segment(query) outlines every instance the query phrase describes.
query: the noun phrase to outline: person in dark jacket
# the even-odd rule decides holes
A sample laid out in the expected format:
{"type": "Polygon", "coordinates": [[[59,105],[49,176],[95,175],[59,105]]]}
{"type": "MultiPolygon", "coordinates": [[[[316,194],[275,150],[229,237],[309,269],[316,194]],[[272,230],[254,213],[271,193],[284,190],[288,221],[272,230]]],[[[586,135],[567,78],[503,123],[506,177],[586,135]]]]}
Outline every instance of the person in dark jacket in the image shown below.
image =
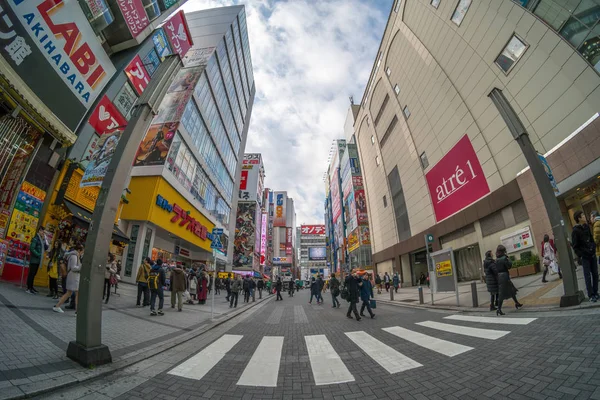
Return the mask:
{"type": "Polygon", "coordinates": [[[263,279],[259,279],[257,283],[257,287],[259,294],[259,299],[262,299],[262,292],[264,288],[264,281],[263,279]]]}
{"type": "Polygon", "coordinates": [[[507,256],[506,249],[503,245],[498,245],[496,252],[496,256],[495,269],[497,273],[498,291],[498,300],[497,315],[505,315],[502,311],[502,307],[504,299],[512,298],[517,309],[521,308],[523,305],[517,301],[516,294],[517,290],[510,279],[509,270],[512,266],[512,263],[507,256]]]}
{"type": "Polygon", "coordinates": [[[245,303],[249,302],[250,297],[251,283],[251,279],[248,275],[244,278],[243,285],[244,297],[244,301],[245,303]]]}
{"type": "Polygon", "coordinates": [[[320,289],[318,282],[315,278],[316,277],[312,277],[311,282],[310,291],[311,289],[311,294],[309,302],[309,304],[312,304],[313,297],[316,297],[317,303],[318,305],[319,303],[320,289]]]}
{"type": "Polygon", "coordinates": [[[373,294],[372,285],[369,277],[366,273],[362,280],[362,285],[360,289],[360,297],[362,301],[362,307],[361,305],[360,315],[364,317],[364,311],[366,307],[372,319],[376,316],[375,315],[372,310],[370,304],[370,299],[374,297],[373,294]]]}
{"type": "Polygon", "coordinates": [[[394,289],[397,294],[398,290],[398,289],[400,285],[400,279],[398,273],[396,272],[393,277],[393,283],[394,289]]]}
{"type": "Polygon", "coordinates": [[[178,312],[181,312],[183,303],[183,294],[186,289],[186,280],[185,273],[181,267],[177,266],[173,269],[171,276],[171,308],[175,308],[176,299],[177,301],[178,312]]]}
{"type": "Polygon", "coordinates": [[[597,260],[595,255],[596,245],[593,239],[592,233],[583,211],[579,210],[574,213],[574,219],[576,224],[573,229],[571,239],[572,247],[577,256],[581,259],[586,287],[590,301],[595,302],[599,300],[598,289],[598,269],[597,260]]]}
{"type": "Polygon", "coordinates": [[[340,303],[338,297],[340,293],[340,282],[336,277],[335,273],[334,272],[331,276],[329,283],[331,290],[332,301],[333,303],[332,308],[336,308],[336,303],[338,308],[340,307],[340,303]]]}
{"type": "Polygon", "coordinates": [[[323,299],[322,295],[325,285],[325,283],[321,275],[318,275],[317,278],[318,291],[317,295],[317,299],[318,303],[323,304],[323,299]]]}
{"type": "Polygon", "coordinates": [[[231,292],[231,284],[232,284],[234,279],[234,275],[232,273],[230,276],[225,279],[225,288],[227,293],[226,300],[228,301],[230,300],[231,292]]]}
{"type": "Polygon", "coordinates": [[[485,259],[483,263],[483,267],[484,271],[487,289],[491,296],[490,301],[490,311],[495,311],[498,303],[498,284],[496,267],[494,257],[493,259],[492,251],[488,250],[485,254],[485,259]]]}
{"type": "Polygon", "coordinates": [[[353,319],[351,313],[354,313],[357,321],[360,321],[360,317],[356,305],[360,296],[360,290],[362,283],[360,279],[356,273],[347,276],[345,280],[345,286],[348,291],[347,300],[350,304],[347,314],[347,318],[353,319]]]}
{"type": "Polygon", "coordinates": [[[382,284],[382,280],[379,274],[376,274],[375,278],[375,282],[377,289],[378,294],[381,294],[382,284]]]}
{"type": "Polygon", "coordinates": [[[237,308],[238,299],[239,295],[239,292],[242,288],[242,282],[241,275],[234,279],[234,275],[232,272],[230,282],[230,294],[229,292],[230,300],[230,308],[234,307],[237,308]]]}
{"type": "Polygon", "coordinates": [[[288,295],[289,297],[293,297],[294,293],[295,286],[294,281],[293,279],[289,281],[288,291],[288,295]]]}
{"type": "Polygon", "coordinates": [[[277,279],[276,285],[275,287],[277,296],[276,301],[283,300],[283,299],[281,295],[282,285],[281,277],[278,276],[277,279]]]}
{"type": "Polygon", "coordinates": [[[31,255],[29,265],[29,270],[27,278],[27,287],[26,292],[31,294],[35,294],[39,292],[34,288],[34,279],[38,271],[40,265],[43,261],[44,252],[49,248],[48,244],[46,240],[44,227],[40,226],[37,233],[32,240],[30,247],[30,251],[31,255]]]}
{"type": "Polygon", "coordinates": [[[158,259],[152,267],[149,278],[149,284],[151,296],[150,303],[151,316],[156,316],[157,312],[155,309],[156,298],[158,297],[159,301],[158,310],[158,315],[164,315],[163,309],[164,303],[164,288],[166,281],[165,271],[162,267],[162,260],[158,259]],[[158,275],[158,281],[156,285],[153,285],[152,280],[153,275],[158,275]]]}

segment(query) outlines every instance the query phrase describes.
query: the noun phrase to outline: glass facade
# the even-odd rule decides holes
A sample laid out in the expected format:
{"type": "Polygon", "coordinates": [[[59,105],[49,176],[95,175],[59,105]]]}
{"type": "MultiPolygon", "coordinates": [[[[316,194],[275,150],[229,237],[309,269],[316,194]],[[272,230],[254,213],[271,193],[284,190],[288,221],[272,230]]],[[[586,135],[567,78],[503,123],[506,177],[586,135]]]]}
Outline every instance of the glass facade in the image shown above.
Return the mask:
{"type": "Polygon", "coordinates": [[[600,27],[598,24],[600,20],[600,0],[512,0],[529,10],[555,30],[571,44],[596,70],[600,72],[600,27]]]}

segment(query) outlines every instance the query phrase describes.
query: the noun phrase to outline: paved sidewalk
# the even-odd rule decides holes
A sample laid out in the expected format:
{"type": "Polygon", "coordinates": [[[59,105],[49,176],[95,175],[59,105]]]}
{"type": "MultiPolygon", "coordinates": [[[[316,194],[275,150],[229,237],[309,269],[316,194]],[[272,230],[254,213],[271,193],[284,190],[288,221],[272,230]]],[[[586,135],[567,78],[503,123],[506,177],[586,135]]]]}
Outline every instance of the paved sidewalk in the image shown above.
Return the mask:
{"type": "Polygon", "coordinates": [[[75,339],[75,329],[76,317],[73,311],[66,309],[64,314],[53,313],[52,306],[56,301],[46,297],[47,290],[40,289],[39,295],[28,295],[22,288],[0,281],[0,339],[3,345],[0,349],[0,399],[27,397],[55,388],[91,379],[138,362],[209,330],[260,302],[244,304],[240,302],[237,309],[230,309],[225,299],[225,291],[215,297],[215,320],[211,321],[210,295],[206,305],[185,305],[182,313],[170,308],[170,292],[165,292],[165,316],[150,317],[149,307],[139,308],[135,307],[136,286],[121,284],[117,295],[111,294],[109,305],[103,305],[102,334],[103,341],[111,350],[114,363],[92,369],[85,369],[66,357],[66,349],[69,342],[75,339]]]}
{"type": "MultiPolygon", "coordinates": [[[[474,309],[472,299],[471,282],[459,282],[459,302],[458,306],[455,292],[442,293],[434,294],[434,300],[432,305],[430,289],[425,286],[423,288],[423,304],[419,303],[418,287],[400,288],[394,295],[394,300],[390,302],[390,294],[383,289],[381,294],[378,294],[375,288],[375,298],[380,301],[417,307],[440,308],[464,311],[481,311],[485,309],[489,309],[490,297],[485,284],[479,281],[477,285],[477,295],[479,307],[474,309]]],[[[542,283],[542,273],[534,275],[511,279],[518,290],[517,298],[528,309],[532,311],[554,310],[560,307],[560,299],[564,292],[562,281],[555,275],[547,275],[548,283],[542,283]]],[[[582,268],[578,266],[577,273],[579,289],[585,291],[582,268]]],[[[581,305],[567,308],[568,309],[600,306],[600,303],[589,303],[586,298],[581,305]]],[[[515,307],[512,300],[505,301],[505,307],[515,307]]]]}

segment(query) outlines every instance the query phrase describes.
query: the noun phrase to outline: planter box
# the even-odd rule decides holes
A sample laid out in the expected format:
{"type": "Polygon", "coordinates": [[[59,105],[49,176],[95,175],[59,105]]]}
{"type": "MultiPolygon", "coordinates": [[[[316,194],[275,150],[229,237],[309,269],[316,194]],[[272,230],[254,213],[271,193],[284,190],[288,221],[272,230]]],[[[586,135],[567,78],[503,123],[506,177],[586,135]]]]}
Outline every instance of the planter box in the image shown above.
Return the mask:
{"type": "Polygon", "coordinates": [[[510,278],[515,278],[519,276],[518,273],[518,268],[513,268],[509,269],[509,274],[510,278]]]}
{"type": "Polygon", "coordinates": [[[536,274],[536,265],[534,264],[530,264],[532,265],[524,266],[517,268],[518,274],[519,277],[524,276],[526,276],[536,274]]]}

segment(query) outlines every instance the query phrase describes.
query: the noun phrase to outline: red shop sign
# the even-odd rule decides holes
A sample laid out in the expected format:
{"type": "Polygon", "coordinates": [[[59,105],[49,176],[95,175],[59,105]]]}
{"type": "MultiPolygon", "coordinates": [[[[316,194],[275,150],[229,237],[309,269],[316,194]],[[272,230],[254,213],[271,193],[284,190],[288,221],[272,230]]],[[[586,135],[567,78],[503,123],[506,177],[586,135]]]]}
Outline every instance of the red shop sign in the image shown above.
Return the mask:
{"type": "Polygon", "coordinates": [[[240,186],[240,190],[246,190],[247,188],[248,175],[248,170],[242,170],[241,173],[240,186]]]}
{"type": "Polygon", "coordinates": [[[136,91],[138,95],[141,95],[144,90],[148,85],[150,80],[150,77],[147,71],[143,65],[143,63],[139,55],[136,55],[130,63],[126,67],[124,71],[132,85],[136,91]]]}
{"type": "Polygon", "coordinates": [[[426,178],[436,217],[436,221],[438,222],[452,215],[480,199],[491,192],[474,149],[467,135],[466,135],[426,174],[426,178]]]}
{"type": "Polygon", "coordinates": [[[127,125],[127,121],[116,108],[105,94],[94,110],[88,121],[88,122],[94,129],[97,133],[101,135],[105,133],[111,132],[118,128],[121,128],[127,125]]]}
{"type": "Polygon", "coordinates": [[[150,23],[141,0],[117,0],[117,2],[125,21],[133,37],[137,37],[150,23]]]}
{"type": "Polygon", "coordinates": [[[193,45],[192,39],[183,10],[181,10],[170,18],[163,27],[165,33],[169,41],[174,52],[178,54],[182,59],[193,45]]]}

